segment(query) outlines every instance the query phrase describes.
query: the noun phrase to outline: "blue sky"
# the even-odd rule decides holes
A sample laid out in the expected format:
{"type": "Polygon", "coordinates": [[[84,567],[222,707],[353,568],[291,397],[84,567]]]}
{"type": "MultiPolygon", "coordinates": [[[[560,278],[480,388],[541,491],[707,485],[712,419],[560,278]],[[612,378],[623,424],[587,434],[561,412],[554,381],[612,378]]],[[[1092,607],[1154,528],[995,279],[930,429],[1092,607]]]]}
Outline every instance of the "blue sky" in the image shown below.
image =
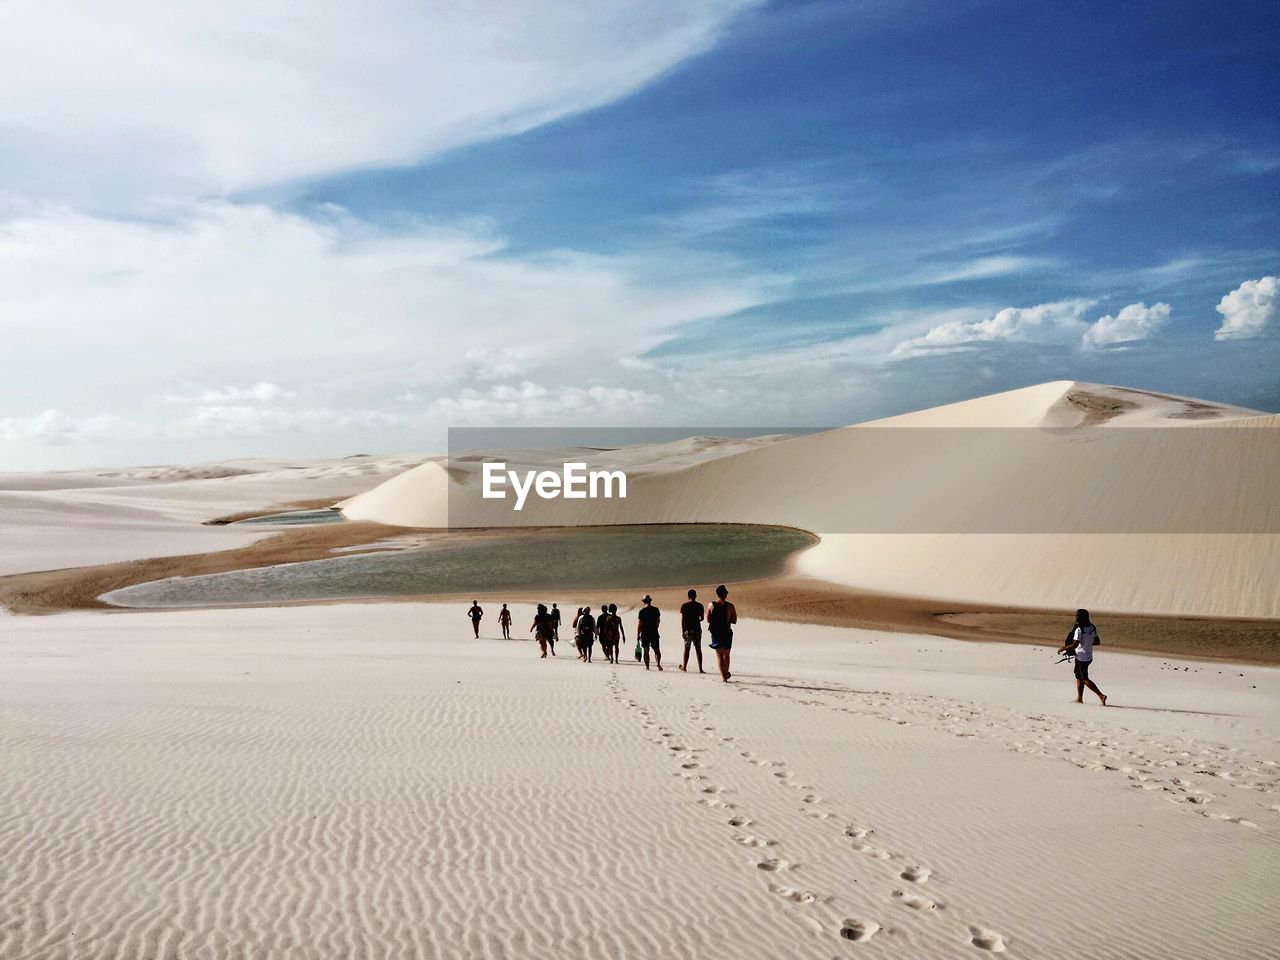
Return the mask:
{"type": "Polygon", "coordinates": [[[1057,378],[1114,382],[1280,411],[1280,339],[1275,276],[1280,272],[1280,82],[1275,4],[755,3],[745,0],[604,4],[590,17],[530,0],[470,16],[392,0],[372,4],[358,44],[339,4],[322,4],[314,25],[252,16],[253,5],[230,3],[225,23],[179,22],[156,37],[141,5],[121,4],[114,35],[140,29],[154,53],[121,79],[117,50],[93,40],[0,101],[0,255],[9,249],[10,283],[0,285],[1,352],[17,374],[0,392],[1,468],[439,448],[444,426],[468,424],[841,424],[1057,378]],[[67,70],[96,92],[82,112],[67,109],[67,70]],[[168,91],[139,115],[138,91],[168,91]]]}

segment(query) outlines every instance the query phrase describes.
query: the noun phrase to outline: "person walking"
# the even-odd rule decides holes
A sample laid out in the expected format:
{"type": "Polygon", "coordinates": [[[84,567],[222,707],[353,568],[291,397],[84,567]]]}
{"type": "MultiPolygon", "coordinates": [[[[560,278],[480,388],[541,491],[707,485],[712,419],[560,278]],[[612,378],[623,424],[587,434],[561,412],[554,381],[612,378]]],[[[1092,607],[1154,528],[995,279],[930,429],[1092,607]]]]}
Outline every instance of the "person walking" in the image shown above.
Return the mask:
{"type": "Polygon", "coordinates": [[[1096,627],[1092,624],[1088,610],[1082,608],[1077,610],[1074,628],[1063,646],[1058,650],[1059,654],[1074,652],[1075,660],[1074,670],[1076,682],[1077,696],[1074,702],[1083,704],[1083,693],[1086,687],[1097,695],[1102,706],[1107,706],[1107,698],[1088,675],[1093,658],[1093,648],[1101,643],[1096,627]]]}
{"type": "Polygon", "coordinates": [[[730,663],[733,635],[732,627],[737,621],[736,607],[728,598],[728,589],[723,583],[716,588],[717,599],[708,608],[706,616],[710,635],[710,647],[715,651],[723,682],[727,682],[731,679],[730,663]]]}
{"type": "Polygon", "coordinates": [[[537,604],[537,610],[531,628],[539,644],[541,652],[540,658],[546,658],[548,653],[548,644],[553,633],[553,627],[552,620],[544,604],[537,604]]]}
{"type": "Polygon", "coordinates": [[[591,662],[595,636],[596,620],[592,615],[590,607],[585,607],[577,622],[577,637],[581,660],[585,662],[591,662]]]}
{"type": "Polygon", "coordinates": [[[704,672],[701,646],[702,624],[705,612],[703,604],[696,599],[697,591],[691,588],[688,592],[688,600],[680,608],[682,631],[684,645],[682,662],[679,668],[683,673],[687,671],[691,647],[695,650],[699,674],[704,672]]]}
{"type": "Polygon", "coordinates": [[[597,626],[596,633],[602,652],[609,663],[613,663],[613,637],[615,632],[611,630],[611,617],[608,604],[603,604],[595,626],[597,626]]]}
{"type": "Polygon", "coordinates": [[[581,660],[581,647],[578,632],[578,626],[584,612],[584,608],[578,607],[570,628],[573,632],[573,641],[575,648],[578,652],[581,660]]]}
{"type": "Polygon", "coordinates": [[[554,601],[551,606],[550,615],[552,619],[554,640],[559,641],[558,631],[561,621],[561,612],[554,601]]]}
{"type": "Polygon", "coordinates": [[[510,628],[512,620],[512,615],[506,603],[503,603],[498,617],[504,640],[510,640],[510,628]]]}
{"type": "Polygon", "coordinates": [[[662,672],[659,627],[661,614],[659,609],[652,605],[652,597],[646,594],[642,601],[642,606],[638,612],[637,635],[643,651],[643,660],[646,670],[650,669],[650,652],[652,652],[657,670],[662,672]]]}
{"type": "Polygon", "coordinates": [[[617,613],[617,605],[611,603],[608,610],[609,618],[607,634],[612,653],[612,664],[617,664],[620,651],[625,640],[625,632],[622,619],[617,613]]]}
{"type": "Polygon", "coordinates": [[[473,624],[475,638],[479,639],[480,622],[484,613],[477,600],[473,600],[473,604],[467,613],[473,624]]]}

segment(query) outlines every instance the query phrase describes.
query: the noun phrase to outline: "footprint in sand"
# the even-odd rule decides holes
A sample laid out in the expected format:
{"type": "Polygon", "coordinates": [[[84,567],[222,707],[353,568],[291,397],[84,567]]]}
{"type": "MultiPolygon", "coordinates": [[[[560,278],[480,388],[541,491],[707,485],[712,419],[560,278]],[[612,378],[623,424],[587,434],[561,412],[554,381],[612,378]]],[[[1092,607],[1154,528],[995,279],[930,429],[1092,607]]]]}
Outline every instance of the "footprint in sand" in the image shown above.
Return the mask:
{"type": "Polygon", "coordinates": [[[887,852],[878,849],[871,845],[859,841],[851,844],[852,849],[878,860],[889,860],[891,855],[887,852]]]}
{"type": "Polygon", "coordinates": [[[681,764],[682,769],[689,770],[696,769],[699,767],[699,763],[691,761],[681,764]]]}
{"type": "Polygon", "coordinates": [[[705,794],[710,794],[712,795],[724,792],[724,788],[712,785],[701,788],[701,792],[705,794]]]}
{"type": "Polygon", "coordinates": [[[1003,937],[998,932],[975,926],[970,926],[969,930],[972,944],[978,948],[992,952],[1003,952],[1006,948],[1003,937]]]}
{"type": "Polygon", "coordinates": [[[935,902],[925,897],[907,893],[901,890],[894,890],[892,896],[913,909],[925,911],[937,909],[940,906],[935,902]]]}
{"type": "Polygon", "coordinates": [[[871,832],[869,829],[860,827],[855,825],[848,825],[844,831],[846,836],[855,839],[861,839],[865,837],[871,832]]]}
{"type": "Polygon", "coordinates": [[[736,834],[732,837],[735,841],[745,846],[754,847],[769,847],[775,845],[777,841],[748,835],[740,835],[736,834]]]}
{"type": "Polygon", "coordinates": [[[852,941],[859,942],[868,940],[881,929],[880,925],[872,921],[867,921],[847,918],[843,920],[840,932],[841,937],[852,941]]]}
{"type": "Polygon", "coordinates": [[[916,866],[912,866],[903,871],[899,876],[903,879],[915,883],[923,883],[927,881],[931,875],[931,870],[927,868],[916,866]]]}
{"type": "Polygon", "coordinates": [[[736,827],[744,827],[752,825],[755,822],[748,817],[742,816],[735,816],[728,820],[729,825],[736,827]]]}
{"type": "Polygon", "coordinates": [[[808,904],[815,903],[819,898],[814,894],[810,892],[776,884],[772,883],[769,886],[769,891],[795,903],[808,904]]]}
{"type": "Polygon", "coordinates": [[[794,865],[785,860],[777,858],[770,858],[757,863],[757,867],[762,870],[768,872],[777,872],[791,869],[794,865]]]}
{"type": "Polygon", "coordinates": [[[774,777],[785,781],[791,779],[793,775],[790,771],[780,771],[773,774],[774,777]]]}

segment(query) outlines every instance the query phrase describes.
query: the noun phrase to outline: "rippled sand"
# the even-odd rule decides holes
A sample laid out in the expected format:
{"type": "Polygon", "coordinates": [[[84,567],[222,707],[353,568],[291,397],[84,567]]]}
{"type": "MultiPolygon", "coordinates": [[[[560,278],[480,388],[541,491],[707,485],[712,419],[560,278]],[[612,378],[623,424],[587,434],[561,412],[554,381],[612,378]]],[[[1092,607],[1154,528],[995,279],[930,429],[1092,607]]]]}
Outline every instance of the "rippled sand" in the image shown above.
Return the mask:
{"type": "MultiPolygon", "coordinates": [[[[747,621],[739,629],[735,682],[675,672],[670,639],[666,673],[561,658],[538,661],[532,643],[496,640],[496,606],[476,642],[459,605],[384,604],[253,610],[63,615],[0,621],[0,958],[817,957],[1107,956],[1268,957],[1280,930],[1271,901],[1280,875],[1279,670],[1099,653],[1095,674],[1116,707],[1073,706],[1068,672],[1044,649],[747,621]]],[[[523,637],[530,611],[520,606],[514,633],[523,637]]]]}

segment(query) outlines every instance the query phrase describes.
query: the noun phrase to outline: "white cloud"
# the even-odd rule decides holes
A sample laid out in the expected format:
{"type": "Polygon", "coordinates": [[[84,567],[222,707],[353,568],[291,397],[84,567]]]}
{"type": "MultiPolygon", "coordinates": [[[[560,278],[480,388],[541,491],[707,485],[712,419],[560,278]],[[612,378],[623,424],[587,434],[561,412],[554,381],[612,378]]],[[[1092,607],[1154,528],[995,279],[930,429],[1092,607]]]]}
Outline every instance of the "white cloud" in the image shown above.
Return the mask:
{"type": "Polygon", "coordinates": [[[939,272],[925,276],[918,281],[922,285],[931,285],[970,280],[985,279],[1028,272],[1047,266],[1053,262],[1045,258],[1005,255],[981,257],[947,268],[939,272]]]}
{"type": "Polygon", "coordinates": [[[1140,341],[1146,339],[1159,330],[1168,320],[1172,308],[1166,303],[1156,303],[1149,307],[1143,302],[1126,305],[1115,315],[1105,315],[1095,322],[1083,335],[1082,342],[1087,349],[1101,349],[1112,345],[1140,341]]]}
{"type": "Polygon", "coordinates": [[[1247,281],[1223,297],[1215,309],[1223,316],[1223,323],[1215,333],[1215,340],[1242,339],[1261,336],[1270,320],[1275,314],[1280,293],[1276,276],[1265,276],[1259,279],[1247,281]]]}
{"type": "Polygon", "coordinates": [[[454,424],[527,423],[544,424],[549,420],[575,416],[580,422],[603,421],[634,413],[638,409],[653,409],[662,402],[663,396],[643,390],[595,385],[584,387],[547,386],[527,380],[515,385],[496,385],[485,390],[465,389],[457,395],[437,399],[428,410],[429,415],[440,421],[454,424]]]}
{"type": "Polygon", "coordinates": [[[136,425],[130,424],[122,418],[111,414],[99,414],[87,416],[74,416],[53,407],[40,413],[25,417],[0,417],[0,438],[9,443],[35,442],[53,445],[67,444],[80,440],[98,440],[116,436],[127,429],[136,429],[136,425]]]}
{"type": "Polygon", "coordinates": [[[166,394],[165,401],[173,403],[196,403],[209,404],[251,402],[266,403],[291,396],[290,392],[273,383],[262,381],[247,387],[231,386],[214,389],[207,389],[194,396],[187,396],[180,394],[166,394]]]}
{"type": "Polygon", "coordinates": [[[954,351],[982,343],[1011,342],[1064,343],[1078,339],[1087,327],[1082,316],[1095,301],[1076,299],[1043,304],[1027,308],[1007,307],[981,320],[951,320],[932,327],[922,335],[908,338],[896,344],[890,352],[890,359],[902,359],[940,352],[954,351]]]}
{"type": "Polygon", "coordinates": [[[242,404],[202,405],[167,427],[167,434],[179,438],[237,437],[254,437],[290,433],[312,433],[324,431],[370,430],[379,427],[396,427],[405,423],[402,417],[374,410],[344,410],[328,408],[313,408],[282,410],[242,404]]]}
{"type": "Polygon", "coordinates": [[[454,415],[578,416],[593,409],[619,415],[650,409],[653,392],[617,362],[649,351],[683,324],[725,316],[765,301],[771,288],[722,258],[701,262],[691,254],[676,272],[640,257],[602,257],[567,250],[514,256],[491,231],[418,223],[385,231],[336,209],[309,218],[256,205],[211,202],[183,206],[166,222],[111,220],[48,205],[11,208],[9,220],[0,215],[0,341],[6,345],[4,433],[38,445],[98,429],[87,415],[106,409],[134,424],[133,438],[251,437],[311,431],[375,432],[387,448],[419,448],[454,415]],[[524,382],[547,385],[548,395],[524,395],[524,382]],[[66,412],[42,421],[31,416],[47,406],[66,412]],[[158,396],[178,403],[156,406],[158,396]]]}
{"type": "Polygon", "coordinates": [[[314,0],[302,7],[290,0],[227,0],[214,4],[179,4],[142,0],[85,5],[81,0],[48,0],[8,19],[0,38],[0,168],[10,189],[77,202],[109,203],[121,195],[200,196],[358,167],[412,162],[453,147],[519,131],[618,99],[713,44],[730,18],[759,0],[634,0],[624,3],[567,4],[546,0],[477,4],[414,0],[314,0]]]}

